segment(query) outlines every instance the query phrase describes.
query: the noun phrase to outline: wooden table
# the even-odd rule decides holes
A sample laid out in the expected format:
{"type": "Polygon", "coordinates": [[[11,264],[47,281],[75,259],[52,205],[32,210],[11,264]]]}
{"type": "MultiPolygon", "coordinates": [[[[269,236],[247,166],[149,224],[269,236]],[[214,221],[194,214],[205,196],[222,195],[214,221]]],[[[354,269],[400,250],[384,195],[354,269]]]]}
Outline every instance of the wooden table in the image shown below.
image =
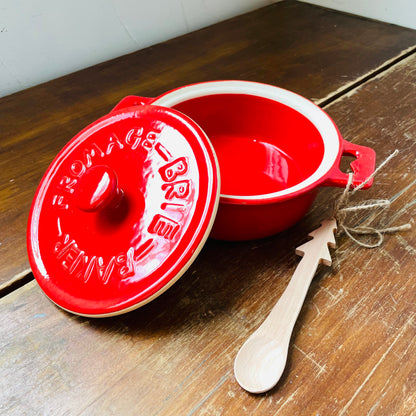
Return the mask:
{"type": "Polygon", "coordinates": [[[259,10],[0,99],[0,366],[0,414],[5,415],[310,415],[416,415],[416,231],[412,230],[387,236],[382,246],[371,250],[360,247],[344,235],[338,238],[332,268],[321,268],[311,286],[292,336],[287,367],[278,385],[267,394],[251,395],[240,388],[233,376],[233,360],[241,344],[262,321],[283,292],[299,260],[293,251],[321,221],[331,215],[333,200],[342,192],[333,188],[322,189],[312,209],[294,228],[264,240],[234,243],[209,240],[191,268],[171,289],[148,305],[123,316],[105,319],[85,319],[62,311],[46,298],[31,275],[26,255],[25,234],[29,206],[42,174],[62,146],[83,127],[106,113],[126,94],[155,96],[176,86],[212,79],[247,79],[281,86],[313,100],[331,115],[346,140],[375,148],[379,163],[397,148],[401,152],[376,177],[373,188],[359,194],[358,199],[385,198],[393,202],[385,221],[390,225],[413,221],[416,199],[416,31],[348,15],[292,1],[283,1],[259,10]]]}

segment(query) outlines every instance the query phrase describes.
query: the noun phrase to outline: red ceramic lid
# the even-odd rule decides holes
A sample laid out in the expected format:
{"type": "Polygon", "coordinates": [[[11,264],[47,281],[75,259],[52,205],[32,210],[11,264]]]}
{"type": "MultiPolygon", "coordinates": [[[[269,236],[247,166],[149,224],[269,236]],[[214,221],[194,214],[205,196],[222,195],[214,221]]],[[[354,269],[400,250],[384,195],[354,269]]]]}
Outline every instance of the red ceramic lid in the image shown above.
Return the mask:
{"type": "Polygon", "coordinates": [[[41,182],[31,208],[28,231],[28,249],[31,266],[36,279],[49,298],[63,308],[77,314],[89,316],[111,316],[134,309],[150,301],[171,286],[187,269],[202,247],[212,226],[219,200],[219,176],[215,155],[205,133],[190,119],[176,111],[156,106],[137,106],[113,112],[90,125],[69,142],[50,165],[41,182]]]}

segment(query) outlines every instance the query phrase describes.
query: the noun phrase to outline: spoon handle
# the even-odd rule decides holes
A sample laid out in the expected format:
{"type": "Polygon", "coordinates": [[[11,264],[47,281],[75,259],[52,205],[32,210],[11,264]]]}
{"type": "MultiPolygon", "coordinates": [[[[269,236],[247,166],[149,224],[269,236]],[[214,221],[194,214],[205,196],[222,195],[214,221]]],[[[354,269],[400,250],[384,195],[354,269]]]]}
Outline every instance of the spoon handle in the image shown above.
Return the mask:
{"type": "Polygon", "coordinates": [[[234,370],[237,381],[246,390],[253,393],[259,393],[269,390],[278,382],[285,368],[291,335],[311,282],[320,263],[331,266],[331,259],[328,248],[328,244],[335,246],[333,232],[336,227],[335,219],[322,222],[322,226],[310,234],[314,239],[297,248],[296,252],[303,257],[296,269],[286,289],[268,316],[256,331],[245,342],[238,353],[234,365],[234,370]]]}
{"type": "Polygon", "coordinates": [[[282,347],[287,347],[295,324],[302,307],[310,285],[319,264],[319,260],[306,256],[299,263],[287,287],[277,303],[255,333],[272,338],[276,339],[282,347]]]}

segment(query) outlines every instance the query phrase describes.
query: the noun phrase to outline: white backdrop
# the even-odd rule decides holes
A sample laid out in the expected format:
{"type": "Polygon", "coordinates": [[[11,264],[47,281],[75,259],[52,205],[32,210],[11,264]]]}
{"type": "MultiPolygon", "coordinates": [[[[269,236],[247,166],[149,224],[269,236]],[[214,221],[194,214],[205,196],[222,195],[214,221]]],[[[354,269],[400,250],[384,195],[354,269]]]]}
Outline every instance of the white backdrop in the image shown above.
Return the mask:
{"type": "MultiPolygon", "coordinates": [[[[154,44],[242,13],[273,3],[275,0],[0,0],[0,97],[77,70],[154,44]]],[[[311,0],[310,2],[407,26],[416,26],[416,0],[311,0]]]]}
{"type": "Polygon", "coordinates": [[[359,15],[386,22],[392,23],[409,28],[416,29],[416,0],[302,0],[302,1],[350,13],[359,15]]]}
{"type": "Polygon", "coordinates": [[[66,74],[183,34],[208,25],[273,3],[273,0],[0,0],[0,97],[66,74]]]}

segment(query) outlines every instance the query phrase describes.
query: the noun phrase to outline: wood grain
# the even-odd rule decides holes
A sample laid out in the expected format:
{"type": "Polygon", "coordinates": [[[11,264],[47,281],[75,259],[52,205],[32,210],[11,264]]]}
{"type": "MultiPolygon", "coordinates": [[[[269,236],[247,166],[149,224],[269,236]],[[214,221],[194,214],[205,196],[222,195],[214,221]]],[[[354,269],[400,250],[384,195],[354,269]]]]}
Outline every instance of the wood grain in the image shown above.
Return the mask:
{"type": "MultiPolygon", "coordinates": [[[[293,333],[287,368],[275,389],[264,395],[250,395],[240,388],[232,374],[232,365],[235,355],[245,339],[261,322],[283,292],[299,260],[294,248],[306,240],[306,235],[331,213],[334,198],[342,191],[328,188],[322,190],[313,208],[302,221],[290,230],[268,239],[243,243],[228,243],[210,240],[186,274],[162,296],[141,309],[117,318],[91,320],[75,317],[60,310],[47,300],[34,281],[0,300],[0,413],[8,415],[236,415],[340,415],[412,416],[416,411],[416,236],[415,230],[387,237],[382,247],[371,250],[360,248],[344,236],[338,237],[338,248],[332,252],[333,264],[331,269],[320,269],[312,284],[293,333]]],[[[371,190],[361,192],[359,198],[390,198],[393,204],[386,220],[390,225],[413,220],[416,203],[416,124],[414,116],[416,105],[416,56],[413,55],[339,99],[326,108],[348,141],[374,146],[381,161],[396,148],[401,152],[377,177],[371,190]]]]}
{"type": "Polygon", "coordinates": [[[281,86],[320,102],[369,74],[387,62],[408,52],[416,43],[415,31],[371,21],[292,1],[284,1],[193,33],[84,70],[30,89],[0,99],[0,257],[0,290],[13,289],[13,282],[28,274],[29,268],[26,253],[25,235],[28,212],[36,188],[48,165],[66,142],[84,127],[106,113],[123,97],[130,94],[155,96],[172,88],[194,82],[216,79],[247,79],[281,86]]]}

